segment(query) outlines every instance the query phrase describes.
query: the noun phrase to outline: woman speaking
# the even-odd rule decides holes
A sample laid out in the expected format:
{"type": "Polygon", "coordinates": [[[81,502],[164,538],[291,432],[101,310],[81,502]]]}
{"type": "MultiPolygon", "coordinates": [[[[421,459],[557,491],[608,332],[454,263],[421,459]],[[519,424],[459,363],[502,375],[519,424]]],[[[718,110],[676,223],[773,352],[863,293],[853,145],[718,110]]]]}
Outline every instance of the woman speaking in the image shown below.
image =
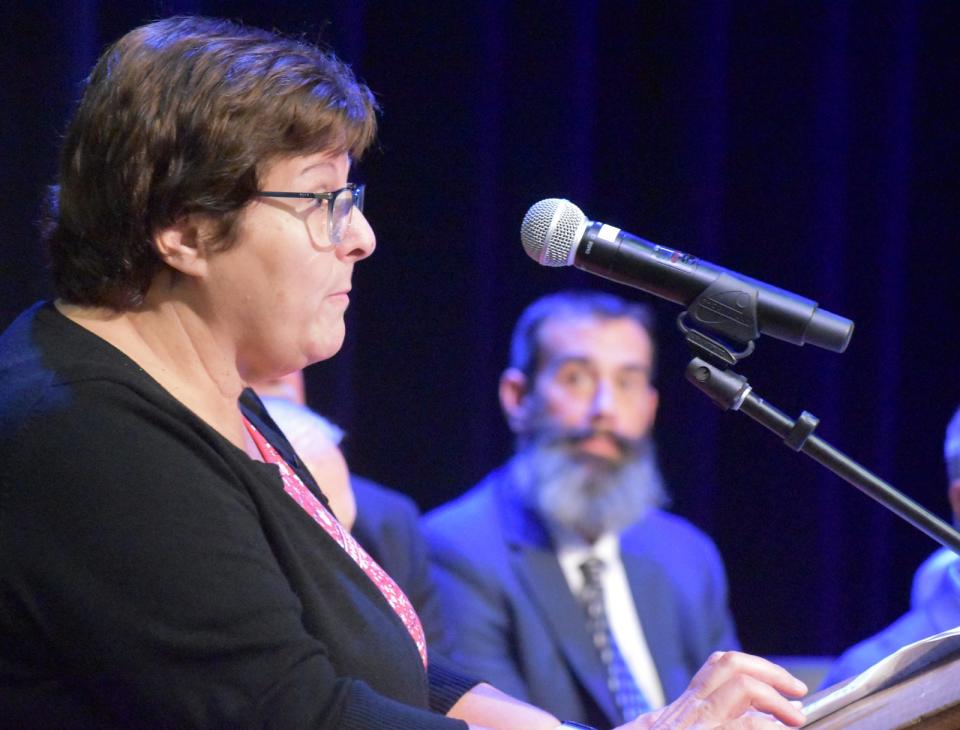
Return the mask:
{"type": "MultiPolygon", "coordinates": [[[[268,417],[237,402],[247,383],[277,377],[334,355],[341,346],[354,266],[374,253],[375,237],[362,212],[365,188],[350,181],[351,165],[374,140],[376,108],[371,94],[338,59],[310,45],[223,21],[181,16],[134,29],[105,51],[92,72],[66,135],[45,231],[57,299],[22,313],[0,340],[0,725],[21,728],[451,728],[476,727],[554,730],[562,721],[462,675],[428,652],[415,610],[399,588],[341,527],[318,486],[268,417]]],[[[804,719],[784,697],[805,691],[787,672],[754,656],[716,654],[677,702],[626,727],[771,727],[804,719]]]]}

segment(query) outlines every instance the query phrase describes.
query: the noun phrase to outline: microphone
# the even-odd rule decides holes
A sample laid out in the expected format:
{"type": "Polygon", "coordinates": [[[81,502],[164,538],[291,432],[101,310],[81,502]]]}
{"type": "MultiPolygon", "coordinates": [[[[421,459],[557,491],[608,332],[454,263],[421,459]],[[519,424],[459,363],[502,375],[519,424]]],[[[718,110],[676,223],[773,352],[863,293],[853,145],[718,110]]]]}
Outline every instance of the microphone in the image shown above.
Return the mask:
{"type": "Polygon", "coordinates": [[[573,266],[688,307],[688,313],[697,322],[742,342],[749,342],[761,333],[798,345],[808,343],[837,352],[843,352],[849,343],[855,325],[852,321],[819,308],[816,302],[699,259],[689,254],[658,245],[601,222],[590,221],[576,205],[564,199],[545,199],[533,205],[525,215],[521,228],[522,243],[528,255],[543,266],[573,266]],[[750,307],[755,307],[755,317],[750,316],[750,307]]]}

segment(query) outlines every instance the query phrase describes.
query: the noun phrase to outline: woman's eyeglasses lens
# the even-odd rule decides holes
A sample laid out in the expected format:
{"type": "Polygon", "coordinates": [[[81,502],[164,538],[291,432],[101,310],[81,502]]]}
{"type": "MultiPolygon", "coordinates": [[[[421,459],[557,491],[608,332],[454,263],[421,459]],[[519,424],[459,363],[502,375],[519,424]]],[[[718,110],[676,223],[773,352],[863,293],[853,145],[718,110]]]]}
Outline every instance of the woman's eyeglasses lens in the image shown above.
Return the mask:
{"type": "Polygon", "coordinates": [[[333,201],[330,201],[331,208],[329,237],[331,241],[336,244],[341,243],[344,235],[349,227],[352,217],[352,211],[355,206],[362,211],[363,207],[363,197],[365,186],[359,185],[352,189],[348,188],[340,190],[333,201]]]}
{"type": "Polygon", "coordinates": [[[331,193],[316,194],[295,192],[262,191],[259,196],[281,198],[314,198],[316,205],[307,210],[306,224],[312,236],[317,240],[325,236],[334,245],[340,244],[351,222],[354,207],[363,210],[365,195],[365,185],[351,184],[346,187],[331,193]]]}

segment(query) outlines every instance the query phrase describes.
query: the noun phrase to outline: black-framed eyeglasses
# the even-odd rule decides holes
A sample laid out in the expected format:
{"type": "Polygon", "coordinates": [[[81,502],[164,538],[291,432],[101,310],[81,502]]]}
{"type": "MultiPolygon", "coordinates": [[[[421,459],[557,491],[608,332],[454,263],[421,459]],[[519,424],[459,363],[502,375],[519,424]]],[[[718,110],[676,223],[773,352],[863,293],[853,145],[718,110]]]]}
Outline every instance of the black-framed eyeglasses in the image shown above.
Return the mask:
{"type": "Polygon", "coordinates": [[[280,198],[313,199],[326,213],[326,232],[329,239],[335,245],[341,243],[350,224],[354,207],[363,212],[366,184],[348,183],[345,187],[334,191],[317,193],[307,192],[293,192],[259,191],[257,196],[280,198]],[[324,201],[328,205],[323,208],[324,201]]]}

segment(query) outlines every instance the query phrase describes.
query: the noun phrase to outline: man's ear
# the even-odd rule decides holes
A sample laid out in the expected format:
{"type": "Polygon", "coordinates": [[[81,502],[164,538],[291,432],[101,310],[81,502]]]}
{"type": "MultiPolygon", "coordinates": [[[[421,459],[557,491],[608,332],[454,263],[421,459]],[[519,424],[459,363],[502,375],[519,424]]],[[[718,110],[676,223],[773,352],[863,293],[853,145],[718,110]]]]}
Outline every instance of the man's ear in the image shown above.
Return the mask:
{"type": "Polygon", "coordinates": [[[185,216],[173,224],[156,232],[153,237],[153,247],[162,261],[172,269],[189,276],[202,276],[206,274],[208,263],[204,248],[201,244],[201,231],[196,221],[190,216],[185,216]]]}
{"type": "Polygon", "coordinates": [[[649,399],[650,397],[649,406],[650,410],[649,421],[647,425],[647,429],[648,431],[652,429],[655,423],[659,405],[659,391],[652,384],[649,386],[650,390],[649,399]]]}
{"type": "Polygon", "coordinates": [[[956,479],[951,482],[948,489],[948,496],[953,513],[955,523],[960,525],[960,479],[956,479]]]}
{"type": "Polygon", "coordinates": [[[530,400],[530,384],[526,375],[521,371],[515,368],[508,368],[501,376],[499,383],[499,399],[510,428],[515,434],[525,431],[529,420],[530,400]]]}

